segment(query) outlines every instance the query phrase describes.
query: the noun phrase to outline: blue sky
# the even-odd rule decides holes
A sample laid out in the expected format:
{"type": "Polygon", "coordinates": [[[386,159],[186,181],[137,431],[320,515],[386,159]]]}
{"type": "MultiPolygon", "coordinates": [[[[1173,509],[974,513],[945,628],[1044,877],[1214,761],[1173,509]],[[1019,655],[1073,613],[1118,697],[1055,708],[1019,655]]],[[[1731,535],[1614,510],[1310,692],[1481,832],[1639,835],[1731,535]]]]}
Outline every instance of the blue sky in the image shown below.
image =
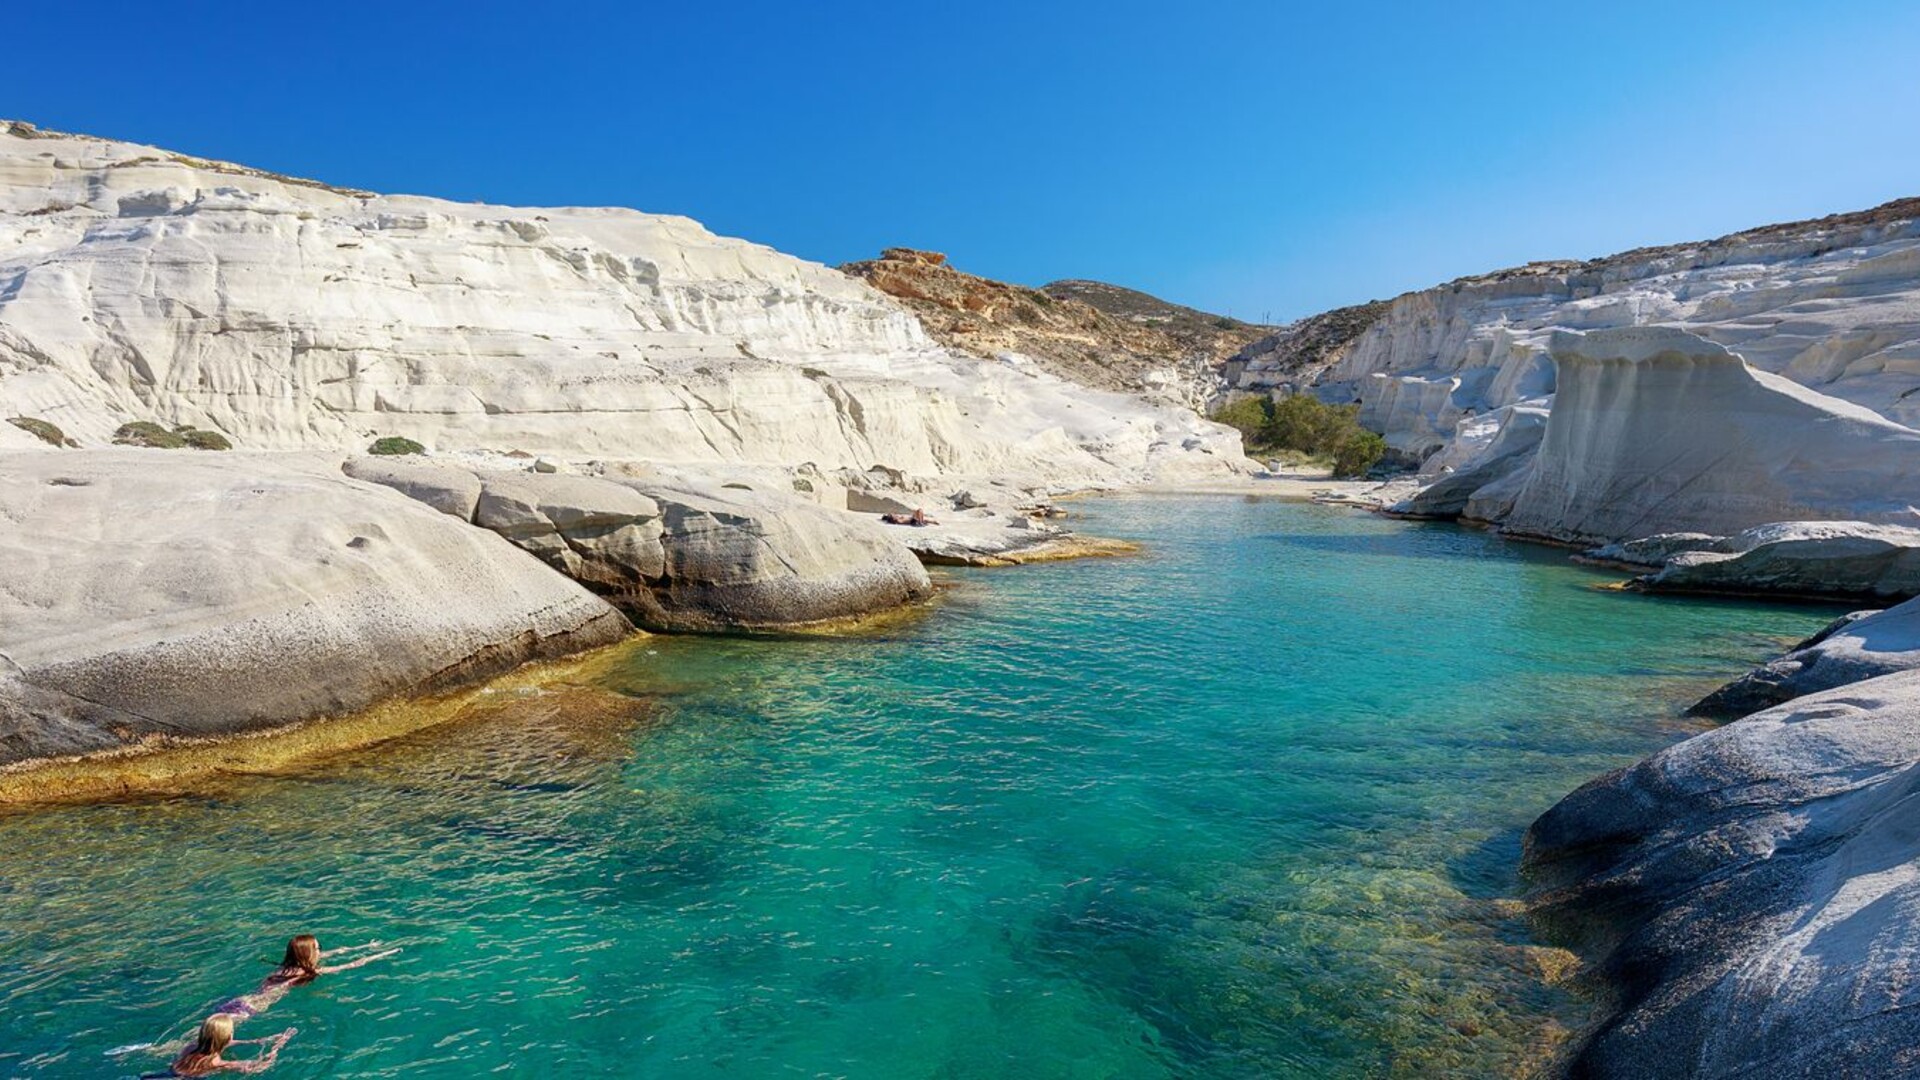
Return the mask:
{"type": "Polygon", "coordinates": [[[363,187],[528,205],[609,204],[691,215],[715,229],[834,264],[901,244],[947,251],[962,269],[1024,283],[1091,276],[1243,317],[1293,317],[1535,258],[1583,257],[1870,205],[1920,189],[1920,4],[1752,2],[1393,4],[1170,3],[707,3],[693,4],[26,4],[11,11],[0,114],[363,187]]]}

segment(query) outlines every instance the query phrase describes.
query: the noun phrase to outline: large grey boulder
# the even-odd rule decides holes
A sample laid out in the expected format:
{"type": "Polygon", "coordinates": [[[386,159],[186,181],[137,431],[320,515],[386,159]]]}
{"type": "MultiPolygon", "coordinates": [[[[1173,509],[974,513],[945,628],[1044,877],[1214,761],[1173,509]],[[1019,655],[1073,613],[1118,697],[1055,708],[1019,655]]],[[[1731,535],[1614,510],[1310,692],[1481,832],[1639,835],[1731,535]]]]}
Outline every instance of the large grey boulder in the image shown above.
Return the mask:
{"type": "Polygon", "coordinates": [[[1648,591],[1766,593],[1811,597],[1902,599],[1920,594],[1920,529],[1855,522],[1772,522],[1710,544],[1670,551],[1659,571],[1635,581],[1648,591]]]}
{"type": "Polygon", "coordinates": [[[770,629],[862,616],[923,599],[933,591],[925,570],[909,550],[869,521],[779,493],[727,488],[704,492],[667,482],[638,479],[626,481],[660,505],[665,568],[662,580],[650,589],[617,598],[645,624],[669,630],[697,631],[770,629]]]}
{"type": "Polygon", "coordinates": [[[611,601],[649,630],[706,632],[769,630],[867,615],[924,598],[932,592],[926,573],[906,547],[870,521],[786,494],[739,486],[705,485],[654,469],[610,469],[601,477],[504,470],[484,471],[428,461],[398,463],[369,458],[347,462],[347,473],[395,488],[498,534],[611,601]]]}
{"type": "Polygon", "coordinates": [[[1861,611],[1843,617],[1777,659],[1760,666],[1707,696],[1688,710],[1694,714],[1725,719],[1756,712],[1813,693],[1899,671],[1920,669],[1920,598],[1884,611],[1861,611]]]}
{"type": "Polygon", "coordinates": [[[179,454],[137,450],[0,453],[0,763],[112,749],[156,736],[232,734],[358,710],[390,696],[434,691],[500,673],[520,663],[617,641],[632,628],[606,603],[500,539],[379,486],[343,477],[333,460],[286,454],[179,454]]]}
{"type": "Polygon", "coordinates": [[[1781,1080],[1912,1076],[1920,1061],[1920,844],[1913,808],[1920,803],[1920,671],[1905,671],[1815,694],[1690,739],[1580,788],[1535,822],[1526,838],[1526,862],[1539,882],[1535,910],[1546,922],[1607,951],[1601,967],[1621,994],[1617,1013],[1588,1039],[1570,1063],[1573,1076],[1735,1078],[1781,1080]]]}

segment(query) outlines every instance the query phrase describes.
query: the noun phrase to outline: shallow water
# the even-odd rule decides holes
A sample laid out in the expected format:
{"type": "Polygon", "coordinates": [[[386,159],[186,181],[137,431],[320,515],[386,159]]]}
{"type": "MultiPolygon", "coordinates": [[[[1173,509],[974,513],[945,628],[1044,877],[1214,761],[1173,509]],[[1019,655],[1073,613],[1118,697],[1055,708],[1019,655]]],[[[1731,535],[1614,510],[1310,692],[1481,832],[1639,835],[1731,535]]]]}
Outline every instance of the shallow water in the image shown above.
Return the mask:
{"type": "Polygon", "coordinates": [[[288,777],[235,780],[214,794],[0,816],[0,1076],[132,1076],[166,1059],[108,1049],[180,1033],[215,1001],[252,987],[289,932],[313,928],[327,945],[377,938],[405,946],[403,956],[300,989],[240,1034],[300,1028],[273,1076],[462,1077],[509,1069],[559,1076],[961,1078],[1509,1075],[1541,1061],[1587,1005],[1541,979],[1554,960],[1497,901],[1516,895],[1520,830],[1570,788],[1692,730],[1676,713],[1690,697],[1831,617],[1831,609],[1653,599],[1592,589],[1612,577],[1483,533],[1300,504],[1221,498],[1124,498],[1078,505],[1092,531],[1145,540],[1144,557],[952,574],[958,586],[926,619],[865,640],[648,639],[627,650],[601,691],[512,696],[490,715],[288,777]]]}

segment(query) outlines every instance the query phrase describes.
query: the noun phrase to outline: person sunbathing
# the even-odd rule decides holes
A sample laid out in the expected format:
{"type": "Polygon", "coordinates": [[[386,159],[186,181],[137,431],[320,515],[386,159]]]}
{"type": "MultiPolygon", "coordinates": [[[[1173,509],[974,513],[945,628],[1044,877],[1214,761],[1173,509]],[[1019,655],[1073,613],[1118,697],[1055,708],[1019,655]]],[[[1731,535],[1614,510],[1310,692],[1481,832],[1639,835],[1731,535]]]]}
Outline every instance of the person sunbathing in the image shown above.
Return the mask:
{"type": "Polygon", "coordinates": [[[279,1052],[298,1031],[291,1027],[275,1035],[256,1039],[234,1039],[233,1034],[234,1017],[225,1013],[214,1013],[203,1022],[194,1041],[184,1048],[165,1073],[145,1074],[141,1080],[157,1080],[174,1077],[201,1077],[224,1071],[248,1073],[264,1072],[275,1064],[279,1052]],[[232,1060],[222,1055],[233,1046],[263,1044],[267,1047],[264,1053],[252,1059],[232,1060]]]}

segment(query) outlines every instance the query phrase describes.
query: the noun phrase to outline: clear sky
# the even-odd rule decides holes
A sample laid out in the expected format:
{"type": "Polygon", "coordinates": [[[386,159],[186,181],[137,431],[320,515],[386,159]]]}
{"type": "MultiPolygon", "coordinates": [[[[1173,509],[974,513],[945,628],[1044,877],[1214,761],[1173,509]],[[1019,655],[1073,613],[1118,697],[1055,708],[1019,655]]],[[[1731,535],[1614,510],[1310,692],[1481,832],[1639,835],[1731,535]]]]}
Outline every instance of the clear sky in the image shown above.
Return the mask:
{"type": "Polygon", "coordinates": [[[23,3],[9,10],[0,115],[363,187],[524,205],[609,204],[691,215],[715,229],[833,264],[901,244],[947,251],[960,268],[1026,284],[1090,276],[1246,318],[1288,318],[1538,258],[1589,256],[1920,196],[1920,3],[1901,2],[1271,3],[1164,0],[1158,3],[849,2],[202,4],[23,3]]]}

